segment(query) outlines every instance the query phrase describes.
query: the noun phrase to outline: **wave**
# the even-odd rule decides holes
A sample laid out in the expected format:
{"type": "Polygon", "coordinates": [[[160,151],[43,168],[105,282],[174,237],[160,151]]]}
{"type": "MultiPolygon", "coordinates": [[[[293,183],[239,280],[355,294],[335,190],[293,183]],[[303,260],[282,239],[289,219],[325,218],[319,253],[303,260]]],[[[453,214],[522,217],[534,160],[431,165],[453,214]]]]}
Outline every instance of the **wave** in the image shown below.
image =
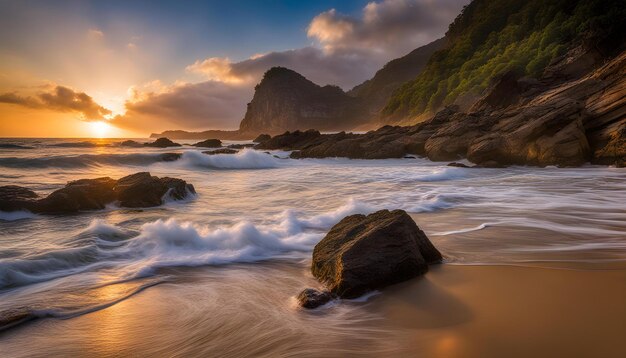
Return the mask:
{"type": "Polygon", "coordinates": [[[99,143],[87,141],[82,141],[80,142],[66,142],[50,144],[48,145],[52,147],[71,148],[88,148],[103,147],[107,147],[111,145],[108,143],[99,143]]]}
{"type": "Polygon", "coordinates": [[[0,149],[34,149],[34,147],[29,146],[25,146],[16,144],[4,143],[0,143],[0,149]]]}
{"type": "Polygon", "coordinates": [[[245,219],[233,225],[212,228],[189,222],[180,222],[174,219],[160,220],[143,224],[138,232],[126,230],[101,220],[94,219],[79,235],[90,240],[80,241],[82,246],[61,250],[52,251],[36,256],[18,259],[0,259],[0,289],[27,285],[105,268],[117,268],[121,271],[118,279],[131,279],[152,275],[157,268],[175,266],[221,265],[232,263],[247,263],[282,257],[304,257],[323,236],[324,232],[346,216],[351,214],[372,212],[375,208],[354,199],[333,211],[301,219],[294,210],[288,210],[280,214],[270,224],[255,224],[245,219]]]}
{"type": "Polygon", "coordinates": [[[235,154],[223,154],[207,155],[197,151],[187,151],[183,153],[180,164],[190,167],[197,167],[217,169],[261,169],[274,168],[279,165],[279,161],[271,155],[248,148],[247,147],[235,154]]]}
{"type": "Polygon", "coordinates": [[[478,231],[490,226],[494,225],[494,223],[483,223],[479,225],[474,227],[473,227],[455,230],[442,232],[438,232],[430,234],[430,236],[446,236],[456,234],[466,233],[471,232],[478,231]]]}
{"type": "Polygon", "coordinates": [[[431,173],[424,175],[418,176],[412,179],[423,182],[432,182],[453,180],[466,178],[468,174],[468,170],[466,168],[446,167],[447,168],[436,169],[431,173]]]}
{"type": "MultiPolygon", "coordinates": [[[[10,329],[17,326],[37,319],[46,318],[53,318],[66,319],[75,317],[100,310],[110,307],[127,299],[141,292],[146,289],[167,281],[166,279],[156,279],[141,284],[123,293],[116,297],[109,298],[109,300],[100,303],[88,304],[81,308],[65,307],[61,307],[44,309],[40,309],[24,307],[17,309],[12,309],[4,311],[0,311],[0,332],[10,329]]],[[[102,287],[111,287],[117,283],[112,283],[102,287]]]]}
{"type": "Polygon", "coordinates": [[[0,211],[0,221],[12,221],[24,219],[30,219],[35,218],[38,216],[28,211],[14,211],[10,212],[0,211]]]}
{"type": "Polygon", "coordinates": [[[119,165],[142,166],[148,165],[159,162],[178,160],[182,155],[178,153],[156,153],[154,154],[86,154],[74,156],[55,156],[35,158],[28,158],[10,157],[0,158],[0,167],[4,167],[20,169],[35,168],[47,168],[51,167],[62,168],[74,168],[87,167],[101,165],[119,165]]]}

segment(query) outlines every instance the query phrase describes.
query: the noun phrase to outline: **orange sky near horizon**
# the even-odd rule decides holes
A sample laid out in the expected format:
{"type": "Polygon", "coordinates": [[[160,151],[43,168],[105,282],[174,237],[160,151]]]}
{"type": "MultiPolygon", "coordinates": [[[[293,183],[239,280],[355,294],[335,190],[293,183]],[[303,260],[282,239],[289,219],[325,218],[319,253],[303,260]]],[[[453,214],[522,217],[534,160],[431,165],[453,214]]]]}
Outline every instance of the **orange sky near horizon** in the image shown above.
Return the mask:
{"type": "Polygon", "coordinates": [[[31,138],[138,138],[147,137],[150,133],[142,133],[126,130],[110,125],[105,121],[82,121],[76,113],[61,113],[53,111],[34,109],[8,104],[0,104],[0,137],[31,138]]]}

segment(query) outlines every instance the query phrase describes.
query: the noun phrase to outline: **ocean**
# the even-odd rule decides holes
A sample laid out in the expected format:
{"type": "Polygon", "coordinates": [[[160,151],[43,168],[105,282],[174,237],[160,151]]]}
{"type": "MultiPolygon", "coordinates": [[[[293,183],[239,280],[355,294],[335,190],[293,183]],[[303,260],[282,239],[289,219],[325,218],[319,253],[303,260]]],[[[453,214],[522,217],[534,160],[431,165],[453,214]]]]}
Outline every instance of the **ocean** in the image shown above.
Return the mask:
{"type": "MultiPolygon", "coordinates": [[[[446,258],[440,270],[472,270],[457,267],[512,267],[563,272],[624,272],[626,268],[626,169],[590,165],[577,168],[457,168],[419,158],[377,160],[321,159],[288,159],[289,152],[243,149],[237,154],[204,155],[201,149],[189,146],[166,148],[132,148],[119,146],[121,139],[0,139],[0,185],[21,185],[45,195],[75,179],[108,176],[115,179],[140,171],[183,179],[194,185],[198,194],[182,201],[171,201],[157,208],[127,209],[111,205],[104,210],[68,215],[38,215],[27,212],[0,212],[0,317],[22,313],[32,321],[0,332],[0,350],[4,356],[156,354],[170,356],[197,354],[220,356],[329,356],[399,354],[407,347],[397,344],[408,332],[401,327],[379,324],[386,311],[374,308],[392,295],[385,290],[356,300],[333,303],[319,311],[305,312],[296,307],[294,297],[303,288],[318,285],[308,271],[312,249],[332,226],[347,215],[386,209],[406,209],[446,258]],[[180,160],[163,162],[162,153],[182,153],[180,160]],[[85,338],[88,330],[100,331],[101,337],[85,338]],[[139,301],[153,305],[150,309],[137,306],[139,301]],[[59,332],[54,345],[49,332],[59,332]],[[99,317],[98,324],[87,317],[99,317]],[[122,336],[134,336],[122,342],[122,336]],[[118,312],[113,318],[107,312],[118,312]]],[[[186,145],[196,141],[178,141],[186,145]]]]}

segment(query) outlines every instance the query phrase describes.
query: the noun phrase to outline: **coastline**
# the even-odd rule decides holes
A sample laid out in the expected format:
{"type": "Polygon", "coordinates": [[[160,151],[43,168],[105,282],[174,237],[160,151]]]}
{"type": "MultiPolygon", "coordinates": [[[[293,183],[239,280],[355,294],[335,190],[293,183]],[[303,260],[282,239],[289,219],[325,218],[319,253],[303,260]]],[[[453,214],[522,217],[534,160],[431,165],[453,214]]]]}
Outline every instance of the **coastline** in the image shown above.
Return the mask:
{"type": "Polygon", "coordinates": [[[308,272],[308,260],[299,263],[273,262],[255,265],[255,270],[249,270],[249,265],[221,268],[170,269],[170,273],[184,278],[149,288],[117,304],[96,312],[65,320],[43,319],[6,332],[1,337],[0,346],[7,357],[58,355],[112,356],[121,354],[137,356],[166,355],[182,356],[207,354],[225,357],[256,356],[346,356],[369,356],[415,354],[422,356],[472,357],[583,356],[608,357],[626,355],[626,347],[622,335],[626,323],[626,309],[621,298],[626,297],[626,270],[584,270],[497,266],[467,266],[443,264],[435,267],[423,277],[389,287],[379,294],[371,296],[366,302],[346,301],[309,312],[296,308],[292,299],[296,289],[315,282],[308,272]],[[242,285],[248,294],[241,297],[242,285]]]}

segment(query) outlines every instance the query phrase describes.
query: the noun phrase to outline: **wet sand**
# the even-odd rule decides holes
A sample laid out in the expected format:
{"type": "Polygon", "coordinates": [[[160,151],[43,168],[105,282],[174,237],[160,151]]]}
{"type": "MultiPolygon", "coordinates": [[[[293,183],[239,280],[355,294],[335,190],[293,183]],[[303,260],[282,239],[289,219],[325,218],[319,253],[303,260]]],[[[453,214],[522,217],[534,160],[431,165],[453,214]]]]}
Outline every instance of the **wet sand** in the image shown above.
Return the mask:
{"type": "Polygon", "coordinates": [[[308,273],[307,262],[296,263],[281,262],[223,268],[169,269],[172,281],[149,288],[126,300],[105,309],[70,319],[42,319],[0,334],[0,351],[4,357],[61,356],[214,356],[227,357],[258,356],[276,357],[329,356],[512,357],[626,357],[626,270],[601,270],[591,271],[503,266],[465,266],[444,264],[433,268],[426,276],[387,289],[364,302],[342,301],[312,312],[296,308],[293,297],[302,288],[316,284],[308,273]]]}

